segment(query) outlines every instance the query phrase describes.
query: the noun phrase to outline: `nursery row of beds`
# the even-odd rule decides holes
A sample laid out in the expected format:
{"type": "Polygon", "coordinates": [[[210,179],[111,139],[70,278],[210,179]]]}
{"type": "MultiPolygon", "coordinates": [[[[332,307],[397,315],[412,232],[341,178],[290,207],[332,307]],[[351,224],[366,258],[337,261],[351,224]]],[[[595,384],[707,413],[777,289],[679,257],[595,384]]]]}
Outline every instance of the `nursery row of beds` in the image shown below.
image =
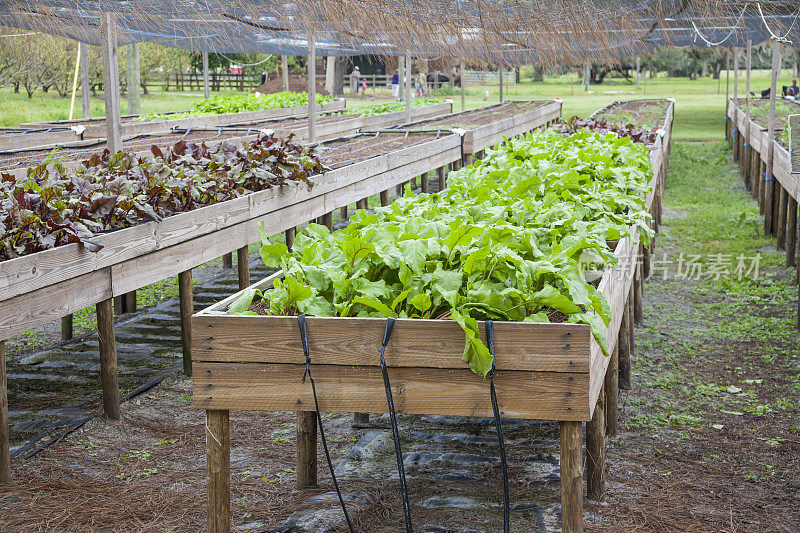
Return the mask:
{"type": "MultiPolygon", "coordinates": [[[[462,137],[445,129],[429,131],[387,131],[367,132],[334,138],[316,146],[321,161],[331,169],[310,179],[312,187],[302,181],[293,181],[194,210],[96,235],[92,240],[103,248],[92,252],[83,244],[74,243],[39,251],[4,261],[0,283],[0,364],[2,388],[0,392],[0,478],[9,476],[8,406],[6,402],[3,340],[96,304],[97,310],[104,411],[111,418],[119,418],[113,299],[170,276],[179,276],[185,370],[191,373],[191,268],[234,251],[239,255],[239,286],[249,286],[248,245],[259,240],[259,223],[263,223],[271,234],[285,232],[290,243],[296,226],[315,220],[331,227],[333,211],[353,203],[363,206],[369,196],[380,194],[382,204],[389,203],[388,191],[421,175],[424,189],[428,174],[435,171],[440,178],[445,175],[445,167],[458,168],[462,161],[462,137]]],[[[560,103],[540,102],[533,107],[546,107],[550,112],[527,114],[526,132],[542,127],[560,114],[560,103]]],[[[450,103],[415,109],[417,119],[449,111],[450,103]]],[[[68,173],[86,157],[85,153],[69,158],[69,149],[58,153],[68,173]]],[[[233,131],[225,140],[232,144],[253,142],[259,135],[233,131]]],[[[19,167],[5,173],[23,180],[34,163],[22,161],[19,167]]],[[[194,137],[194,143],[208,138],[207,147],[220,143],[218,132],[210,131],[207,137],[194,137]]],[[[353,121],[347,114],[330,121],[331,131],[340,132],[335,120],[353,121]]],[[[398,113],[391,120],[402,121],[398,113]]],[[[144,151],[133,156],[145,157],[144,151]]],[[[386,120],[377,116],[370,120],[386,120]]]]}
{"type": "MultiPolygon", "coordinates": [[[[456,320],[398,318],[390,323],[369,312],[359,316],[306,317],[298,330],[298,316],[266,316],[240,307],[258,294],[270,295],[270,289],[282,291],[264,301],[274,302],[296,288],[296,279],[304,269],[294,265],[290,283],[282,271],[192,316],[195,407],[207,413],[208,531],[230,531],[230,410],[298,410],[296,482],[301,489],[316,484],[316,426],[319,412],[386,412],[390,390],[395,413],[464,416],[497,416],[489,400],[489,382],[465,364],[465,326],[456,320]],[[318,396],[305,377],[309,370],[326,391],[318,396]],[[383,338],[380,364],[377,354],[383,338]]],[[[586,423],[586,474],[589,496],[598,497],[604,492],[605,434],[617,435],[617,390],[629,387],[634,322],[641,320],[642,285],[655,241],[643,247],[635,230],[612,245],[617,267],[605,269],[595,288],[607,303],[608,322],[599,333],[608,357],[587,323],[493,322],[493,343],[497,365],[491,372],[502,416],[557,421],[560,425],[561,512],[563,532],[583,530],[583,423],[586,423]]],[[[657,116],[658,133],[648,142],[649,164],[644,207],[652,216],[652,230],[658,229],[674,109],[673,101],[651,101],[637,104],[657,116]]],[[[321,245],[328,239],[315,230],[303,237],[321,245]]],[[[486,326],[477,323],[475,337],[488,343],[486,326]]],[[[303,250],[327,254],[305,240],[303,250]]],[[[405,208],[394,208],[382,216],[390,220],[405,208]]],[[[609,114],[627,103],[615,103],[601,111],[609,114]]],[[[430,302],[418,305],[420,312],[430,306],[430,302]]]]}
{"type": "Polygon", "coordinates": [[[767,101],[751,100],[749,107],[746,99],[732,100],[728,103],[725,124],[726,138],[731,145],[734,158],[742,167],[744,184],[759,204],[760,213],[764,215],[764,229],[766,234],[776,236],[778,248],[786,250],[786,266],[797,266],[800,243],[798,220],[798,195],[800,191],[800,176],[791,173],[788,145],[788,117],[792,114],[800,114],[800,103],[788,100],[780,100],[776,106],[774,139],[769,139],[769,107],[767,101]]]}

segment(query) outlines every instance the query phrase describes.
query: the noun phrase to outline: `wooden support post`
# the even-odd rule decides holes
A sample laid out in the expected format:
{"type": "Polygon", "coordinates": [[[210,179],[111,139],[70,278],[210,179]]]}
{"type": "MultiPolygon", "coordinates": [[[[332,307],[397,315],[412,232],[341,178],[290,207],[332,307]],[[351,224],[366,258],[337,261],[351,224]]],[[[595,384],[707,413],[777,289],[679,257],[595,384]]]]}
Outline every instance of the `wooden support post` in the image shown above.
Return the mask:
{"type": "Polygon", "coordinates": [[[581,533],[583,529],[583,497],[582,444],[582,422],[562,421],[560,425],[560,467],[561,489],[562,519],[562,533],[581,533]]]}
{"type": "Polygon", "coordinates": [[[203,51],[202,54],[203,81],[204,93],[204,98],[209,100],[210,96],[209,73],[209,57],[207,51],[203,51]]]}
{"type": "Polygon", "coordinates": [[[504,95],[503,94],[503,75],[502,66],[500,66],[498,71],[499,73],[499,102],[502,104],[504,95]]]}
{"type": "Polygon", "coordinates": [[[329,212],[322,215],[319,219],[319,224],[325,226],[331,231],[333,231],[333,213],[329,212]]]}
{"type": "Polygon", "coordinates": [[[617,343],[611,353],[611,357],[604,381],[605,403],[605,421],[606,433],[612,437],[616,437],[618,433],[618,403],[619,381],[619,348],[623,337],[627,337],[628,333],[620,331],[617,343]]]}
{"type": "Polygon", "coordinates": [[[635,304],[635,291],[634,286],[632,283],[629,298],[629,315],[630,319],[629,338],[629,360],[627,370],[627,388],[632,389],[632,379],[631,374],[632,364],[635,352],[635,322],[634,318],[635,310],[634,312],[635,304]]]}
{"type": "Polygon", "coordinates": [[[74,331],[73,324],[73,316],[74,315],[70,314],[61,318],[61,340],[66,341],[72,339],[74,331]]]}
{"type": "Polygon", "coordinates": [[[89,69],[89,53],[88,44],[82,42],[78,45],[80,46],[81,64],[81,85],[82,107],[82,118],[90,118],[91,114],[91,95],[89,69]]]}
{"type": "Polygon", "coordinates": [[[796,200],[789,195],[788,201],[787,212],[786,243],[786,267],[795,266],[795,261],[796,249],[798,242],[798,231],[797,218],[798,204],[796,200]]]}
{"type": "Polygon", "coordinates": [[[389,199],[389,191],[387,190],[385,191],[381,191],[380,194],[380,200],[381,206],[387,206],[391,203],[389,199]]]}
{"type": "Polygon", "coordinates": [[[207,423],[205,431],[206,435],[207,475],[206,479],[208,503],[207,510],[207,533],[230,533],[230,451],[229,428],[229,410],[206,410],[207,423]]]}
{"type": "Polygon", "coordinates": [[[437,174],[439,183],[439,192],[442,192],[446,187],[446,175],[445,168],[440,166],[437,170],[437,174]]]}
{"type": "Polygon", "coordinates": [[[344,206],[340,208],[340,214],[341,218],[346,219],[347,219],[348,215],[348,206],[344,206]]]}
{"type": "Polygon", "coordinates": [[[730,142],[731,120],[729,116],[730,106],[730,95],[729,97],[730,89],[730,48],[726,52],[726,82],[725,105],[725,138],[726,142],[730,142]]]}
{"type": "Polygon", "coordinates": [[[0,483],[7,483],[11,481],[10,462],[10,448],[9,425],[7,391],[7,385],[5,355],[4,349],[5,341],[0,340],[0,483]]]}
{"type": "Polygon", "coordinates": [[[116,32],[116,15],[108,12],[100,12],[100,21],[101,52],[103,64],[103,73],[106,117],[106,127],[107,145],[112,154],[118,153],[122,149],[119,80],[118,48],[116,32]]]}
{"type": "Polygon", "coordinates": [[[769,106],[766,166],[765,213],[764,230],[767,235],[776,229],[772,225],[773,214],[774,178],[773,168],[774,160],[775,130],[775,116],[777,84],[781,63],[781,54],[779,44],[776,39],[772,41],[772,67],[769,106]]]}
{"type": "Polygon", "coordinates": [[[296,468],[296,488],[301,489],[317,486],[317,415],[315,411],[301,411],[297,413],[296,430],[296,443],[297,447],[296,468]]]}
{"type": "Polygon", "coordinates": [[[288,67],[288,57],[285,55],[280,56],[281,60],[281,74],[283,86],[283,92],[289,92],[288,67]]]}
{"type": "Polygon", "coordinates": [[[250,284],[249,259],[249,246],[245,246],[237,249],[237,263],[239,287],[240,290],[247,288],[250,284]]]}
{"type": "Polygon", "coordinates": [[[638,55],[636,58],[636,89],[638,90],[640,87],[640,75],[641,67],[640,58],[638,55]]]}
{"type": "Polygon", "coordinates": [[[228,268],[228,269],[233,267],[232,254],[231,252],[227,253],[222,256],[222,264],[223,268],[228,268]]]}
{"type": "Polygon", "coordinates": [[[404,193],[403,186],[403,184],[398,184],[396,187],[396,195],[397,197],[401,197],[404,193]]]}
{"type": "Polygon", "coordinates": [[[466,81],[464,63],[462,60],[459,67],[461,76],[460,86],[461,104],[461,108],[462,112],[466,110],[465,105],[465,87],[466,81]]]}
{"type": "Polygon", "coordinates": [[[624,307],[616,351],[618,358],[618,365],[619,371],[618,378],[619,388],[626,390],[630,390],[631,345],[631,334],[633,330],[633,307],[634,291],[633,284],[631,284],[624,307]]]}
{"type": "Polygon", "coordinates": [[[411,88],[412,66],[411,55],[405,55],[405,75],[404,79],[405,91],[405,123],[407,124],[411,122],[411,103],[412,97],[411,88]]]}
{"type": "MultiPolygon", "coordinates": [[[[654,246],[655,241],[655,237],[654,235],[649,246],[642,246],[642,263],[643,275],[645,279],[649,278],[651,269],[651,250],[654,246]]],[[[655,218],[654,216],[653,226],[655,226],[655,218]]]]}
{"type": "Polygon", "coordinates": [[[464,157],[465,159],[465,165],[467,166],[472,165],[474,161],[475,155],[471,153],[467,154],[466,153],[464,157]]]}
{"type": "Polygon", "coordinates": [[[776,197],[778,202],[778,205],[776,210],[777,214],[777,247],[780,249],[785,249],[787,228],[787,216],[788,194],[785,188],[776,181],[775,185],[777,189],[776,197]]]}
{"type": "Polygon", "coordinates": [[[586,425],[586,445],[587,493],[588,497],[598,500],[602,499],[605,487],[605,430],[606,426],[605,413],[605,384],[603,384],[595,408],[592,420],[586,425]]]}
{"type": "Polygon", "coordinates": [[[638,263],[636,269],[636,274],[634,280],[634,324],[641,324],[643,320],[643,309],[642,305],[643,291],[642,264],[638,263]]]}
{"type": "Polygon", "coordinates": [[[748,38],[746,52],[746,78],[745,82],[746,98],[745,129],[743,136],[744,144],[748,145],[744,149],[742,161],[743,163],[745,183],[746,189],[751,189],[752,183],[750,169],[750,155],[753,149],[750,145],[751,133],[750,123],[751,115],[751,101],[750,97],[751,85],[752,49],[752,40],[748,38]]]}
{"type": "Polygon", "coordinates": [[[316,142],[316,111],[315,107],[316,87],[316,56],[315,37],[313,33],[309,33],[308,38],[307,76],[308,80],[308,86],[307,90],[308,98],[308,142],[312,143],[316,142]]]}
{"type": "Polygon", "coordinates": [[[357,209],[365,210],[368,209],[368,199],[365,198],[357,201],[356,204],[357,209]]]}
{"type": "Polygon", "coordinates": [[[100,359],[104,412],[110,420],[120,420],[120,410],[118,386],[117,358],[115,340],[113,304],[111,298],[100,302],[96,305],[99,343],[100,359]]]}
{"type": "Polygon", "coordinates": [[[770,232],[777,237],[778,233],[780,204],[780,192],[781,184],[776,180],[772,180],[772,208],[771,212],[772,216],[772,220],[770,224],[770,232]]]}
{"type": "Polygon", "coordinates": [[[764,215],[765,211],[766,197],[766,188],[767,184],[766,177],[766,161],[763,159],[761,159],[759,165],[759,179],[758,177],[760,183],[758,200],[759,210],[759,214],[764,215]]]}
{"type": "Polygon", "coordinates": [[[296,237],[296,227],[293,227],[286,230],[285,233],[286,245],[289,250],[291,250],[296,237]]]}
{"type": "Polygon", "coordinates": [[[126,313],[131,313],[136,311],[137,309],[136,290],[124,294],[122,297],[123,299],[123,311],[126,313]]]}
{"type": "Polygon", "coordinates": [[[188,376],[192,376],[191,337],[191,317],[194,311],[193,304],[193,291],[191,269],[178,274],[179,289],[179,302],[181,322],[181,333],[183,360],[183,367],[184,375],[188,376]]]}
{"type": "Polygon", "coordinates": [[[369,417],[370,417],[369,413],[354,413],[354,424],[361,425],[365,425],[369,424],[369,417]]]}
{"type": "MultiPolygon", "coordinates": [[[[737,108],[738,109],[738,92],[739,60],[739,56],[738,49],[734,48],[734,79],[733,98],[737,108]]],[[[732,147],[733,151],[733,157],[734,161],[738,161],[740,156],[738,148],[741,134],[738,130],[738,121],[735,119],[731,128],[735,131],[734,137],[732,139],[733,143],[732,147]]],[[[738,111],[735,113],[738,120],[738,111]]]]}
{"type": "Polygon", "coordinates": [[[429,191],[429,184],[428,175],[427,173],[420,175],[420,179],[421,191],[423,193],[428,193],[429,191]]]}
{"type": "Polygon", "coordinates": [[[128,115],[140,115],[140,65],[139,42],[128,44],[126,52],[126,81],[127,89],[128,111],[128,115]]]}

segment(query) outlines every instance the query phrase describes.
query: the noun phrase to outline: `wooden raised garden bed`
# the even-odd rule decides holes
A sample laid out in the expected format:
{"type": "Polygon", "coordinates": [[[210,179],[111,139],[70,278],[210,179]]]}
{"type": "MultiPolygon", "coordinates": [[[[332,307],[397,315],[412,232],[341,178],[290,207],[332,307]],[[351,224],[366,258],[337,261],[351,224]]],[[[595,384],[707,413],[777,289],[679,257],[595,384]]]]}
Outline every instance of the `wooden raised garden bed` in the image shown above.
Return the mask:
{"type": "MultiPolygon", "coordinates": [[[[564,532],[583,531],[583,470],[582,423],[587,423],[587,481],[590,496],[603,493],[605,430],[616,436],[618,378],[621,371],[628,382],[636,306],[641,304],[640,244],[627,237],[616,244],[617,268],[605,271],[597,287],[609,304],[612,317],[604,336],[612,355],[605,358],[586,325],[494,322],[494,336],[497,371],[495,377],[500,411],[504,417],[558,421],[560,425],[562,524],[564,532]]],[[[193,406],[207,411],[207,448],[208,530],[216,533],[230,531],[229,410],[291,410],[308,413],[315,410],[310,382],[302,382],[305,359],[296,317],[229,315],[226,308],[240,296],[240,292],[192,316],[193,406]]],[[[464,333],[455,321],[398,319],[385,353],[397,413],[460,416],[492,416],[488,381],[471,372],[462,360],[464,333]]],[[[317,383],[320,411],[382,413],[388,410],[379,364],[378,351],[386,323],[385,319],[307,317],[312,370],[317,383]]],[[[661,198],[657,191],[662,186],[674,106],[671,101],[664,119],[666,142],[650,149],[653,175],[646,201],[648,210],[661,198]]],[[[297,481],[313,479],[309,458],[316,457],[316,431],[308,431],[298,438],[297,481]]],[[[280,272],[258,282],[254,287],[267,290],[280,272]]]]}
{"type": "Polygon", "coordinates": [[[28,130],[24,129],[14,130],[6,130],[0,131],[0,154],[5,151],[10,151],[32,147],[52,145],[71,142],[83,139],[82,135],[66,126],[60,126],[58,127],[47,127],[40,130],[28,130]]]}
{"type": "MultiPolygon", "coordinates": [[[[210,127],[284,118],[295,116],[303,116],[308,114],[308,105],[281,108],[197,117],[144,121],[133,120],[135,117],[123,117],[121,124],[121,136],[126,137],[142,134],[168,131],[172,128],[210,127]]],[[[88,119],[81,123],[86,129],[83,135],[85,139],[98,138],[105,138],[107,133],[105,118],[101,119],[88,119]]],[[[334,111],[343,109],[347,106],[344,98],[316,106],[320,112],[334,111]]],[[[25,128],[39,129],[46,127],[50,123],[24,123],[19,126],[25,128]]]]}
{"type": "Polygon", "coordinates": [[[510,101],[503,103],[426,120],[414,122],[400,128],[409,130],[442,128],[447,129],[457,127],[464,130],[463,148],[466,162],[470,163],[476,154],[488,147],[496,145],[506,137],[510,138],[550,124],[561,116],[561,101],[510,101]]]}

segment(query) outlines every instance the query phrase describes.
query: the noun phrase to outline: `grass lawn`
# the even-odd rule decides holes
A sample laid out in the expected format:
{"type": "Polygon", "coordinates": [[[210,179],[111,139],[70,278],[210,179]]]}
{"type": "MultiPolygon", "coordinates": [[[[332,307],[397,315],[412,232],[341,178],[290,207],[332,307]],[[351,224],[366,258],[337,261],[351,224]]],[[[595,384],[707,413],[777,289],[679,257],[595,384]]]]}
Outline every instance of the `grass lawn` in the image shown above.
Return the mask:
{"type": "MultiPolygon", "coordinates": [[[[677,99],[674,134],[676,140],[709,141],[722,139],[725,96],[725,73],[721,80],[656,77],[645,81],[637,91],[634,83],[621,79],[608,79],[603,85],[591,86],[587,94],[574,75],[546,78],[544,82],[529,82],[504,87],[504,99],[549,99],[558,97],[564,100],[563,115],[567,117],[574,115],[586,115],[616,100],[673,97],[677,99]]],[[[30,100],[23,94],[13,94],[9,88],[2,88],[0,92],[0,126],[15,126],[22,122],[68,119],[70,99],[59,97],[54,91],[47,94],[39,92],[30,100]]],[[[164,92],[157,88],[151,94],[142,96],[141,109],[143,113],[156,113],[187,110],[196,101],[202,98],[202,93],[188,93],[164,92]]],[[[467,87],[467,109],[484,106],[499,101],[499,87],[495,86],[467,87]]],[[[368,105],[380,99],[389,97],[388,89],[370,89],[369,98],[348,99],[348,106],[368,105]]],[[[758,93],[769,85],[769,71],[753,71],[752,87],[758,93]]],[[[105,115],[102,93],[92,100],[91,116],[105,115]]],[[[455,110],[460,111],[460,94],[457,88],[453,97],[455,110]]],[[[778,85],[787,83],[792,75],[784,70],[778,85]]],[[[745,81],[741,76],[739,94],[743,96],[745,81]]],[[[122,98],[122,114],[127,114],[127,101],[122,98]]],[[[80,94],[76,102],[76,116],[80,115],[80,94]]],[[[236,94],[230,91],[222,91],[227,94],[236,94]]],[[[731,79],[731,95],[733,90],[733,83],[731,79]]]]}

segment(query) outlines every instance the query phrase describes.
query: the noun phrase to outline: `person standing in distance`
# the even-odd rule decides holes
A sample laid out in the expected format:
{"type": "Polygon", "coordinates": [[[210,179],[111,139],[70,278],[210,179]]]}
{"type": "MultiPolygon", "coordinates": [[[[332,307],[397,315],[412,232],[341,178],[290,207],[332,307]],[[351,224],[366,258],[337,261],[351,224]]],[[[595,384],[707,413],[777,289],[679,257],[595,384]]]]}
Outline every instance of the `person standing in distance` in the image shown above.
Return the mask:
{"type": "Polygon", "coordinates": [[[400,85],[399,84],[399,73],[396,69],[391,78],[391,82],[392,98],[398,98],[400,85]]]}
{"type": "Polygon", "coordinates": [[[351,74],[351,91],[353,95],[358,95],[359,82],[361,74],[358,66],[355,66],[351,74]]]}

